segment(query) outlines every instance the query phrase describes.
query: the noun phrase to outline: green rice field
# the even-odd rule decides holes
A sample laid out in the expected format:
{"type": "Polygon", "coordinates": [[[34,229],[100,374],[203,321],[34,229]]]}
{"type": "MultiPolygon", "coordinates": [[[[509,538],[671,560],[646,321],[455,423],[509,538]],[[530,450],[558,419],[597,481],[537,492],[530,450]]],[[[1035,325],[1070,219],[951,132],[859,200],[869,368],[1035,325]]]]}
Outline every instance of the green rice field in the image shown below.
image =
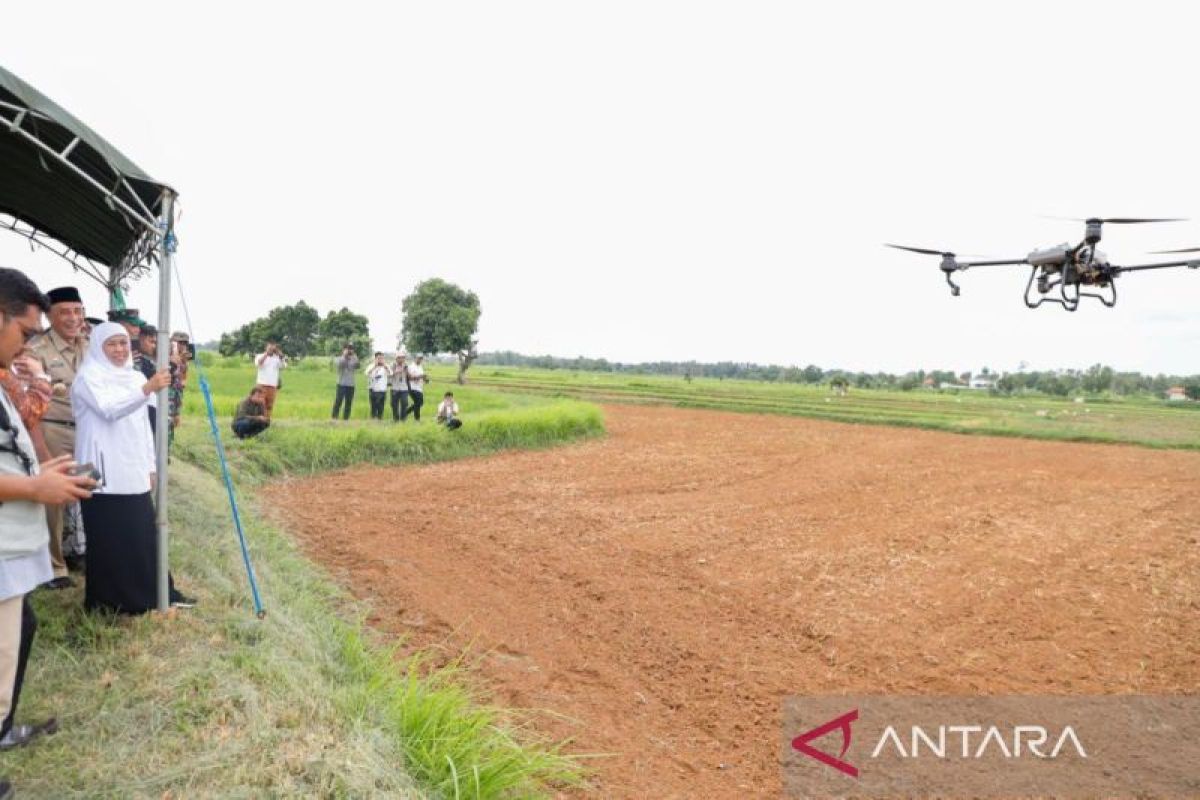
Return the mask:
{"type": "Polygon", "coordinates": [[[844,396],[837,395],[828,385],[789,384],[700,378],[687,381],[680,377],[478,366],[469,372],[472,387],[513,393],[606,402],[659,403],[684,407],[800,416],[833,421],[927,428],[961,433],[1134,444],[1152,447],[1200,449],[1200,403],[1102,396],[1063,398],[1038,395],[994,396],[982,391],[960,390],[940,391],[930,390],[896,391],[850,388],[844,396]]]}

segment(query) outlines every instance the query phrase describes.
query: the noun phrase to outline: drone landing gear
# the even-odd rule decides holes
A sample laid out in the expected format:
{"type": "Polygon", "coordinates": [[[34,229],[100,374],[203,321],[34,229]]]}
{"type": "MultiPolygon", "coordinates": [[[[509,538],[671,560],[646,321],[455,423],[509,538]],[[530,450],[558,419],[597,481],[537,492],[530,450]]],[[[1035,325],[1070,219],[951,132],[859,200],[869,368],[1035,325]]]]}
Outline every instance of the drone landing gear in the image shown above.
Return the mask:
{"type": "Polygon", "coordinates": [[[1079,296],[1086,297],[1090,297],[1098,299],[1107,307],[1115,307],[1117,298],[1115,283],[1108,283],[1109,292],[1107,297],[1104,293],[1096,292],[1079,292],[1079,296]]]}
{"type": "Polygon", "coordinates": [[[1068,311],[1077,311],[1082,298],[1088,297],[1100,300],[1107,307],[1115,307],[1117,299],[1115,282],[1110,281],[1107,285],[1108,292],[1092,292],[1082,291],[1078,282],[1064,280],[1063,276],[1052,280],[1043,274],[1038,281],[1037,290],[1040,295],[1035,302],[1031,301],[1031,290],[1037,277],[1037,267],[1032,270],[1025,291],[1024,300],[1027,307],[1036,308],[1046,302],[1058,304],[1068,311]],[[1059,287],[1060,298],[1044,296],[1056,287],[1059,287]]]}
{"type": "Polygon", "coordinates": [[[1069,311],[1077,310],[1079,300],[1078,295],[1072,298],[1067,295],[1066,287],[1061,278],[1050,279],[1044,273],[1038,281],[1037,290],[1040,296],[1036,298],[1036,302],[1031,302],[1031,294],[1038,271],[1038,266],[1032,268],[1023,299],[1028,308],[1036,308],[1045,303],[1059,304],[1069,311]],[[1062,299],[1046,296],[1055,286],[1061,286],[1062,299]]]}
{"type": "Polygon", "coordinates": [[[946,281],[950,287],[952,296],[956,297],[960,295],[960,287],[952,280],[950,271],[945,271],[944,273],[946,281]]]}

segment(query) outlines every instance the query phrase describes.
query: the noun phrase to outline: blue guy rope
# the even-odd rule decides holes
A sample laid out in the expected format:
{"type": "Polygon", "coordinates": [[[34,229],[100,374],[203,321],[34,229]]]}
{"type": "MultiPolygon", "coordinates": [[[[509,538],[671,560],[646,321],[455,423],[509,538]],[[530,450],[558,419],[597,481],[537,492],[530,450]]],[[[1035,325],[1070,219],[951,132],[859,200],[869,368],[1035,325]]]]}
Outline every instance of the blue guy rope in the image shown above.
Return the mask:
{"type": "MultiPolygon", "coordinates": [[[[266,616],[249,553],[244,530],[236,499],[235,490],[217,420],[209,383],[200,360],[196,359],[194,363],[199,373],[201,391],[205,400],[208,418],[229,501],[244,564],[251,589],[256,616],[261,620],[266,616]]],[[[174,267],[175,275],[189,333],[194,341],[194,333],[187,303],[176,260],[174,267]]],[[[175,246],[174,235],[169,234],[168,246],[173,250],[175,246]]]]}
{"type": "Polygon", "coordinates": [[[265,618],[266,613],[262,604],[253,568],[251,563],[240,515],[235,495],[234,488],[217,422],[209,384],[201,366],[200,369],[200,387],[205,399],[208,417],[218,456],[244,563],[248,576],[256,613],[259,619],[265,618]]]}

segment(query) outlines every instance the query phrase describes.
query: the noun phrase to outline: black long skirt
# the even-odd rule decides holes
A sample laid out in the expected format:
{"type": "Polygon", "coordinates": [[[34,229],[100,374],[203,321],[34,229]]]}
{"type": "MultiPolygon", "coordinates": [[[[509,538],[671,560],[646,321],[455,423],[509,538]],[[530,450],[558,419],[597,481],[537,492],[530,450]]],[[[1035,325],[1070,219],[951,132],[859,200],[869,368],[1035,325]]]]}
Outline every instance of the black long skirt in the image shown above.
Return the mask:
{"type": "MultiPolygon", "coordinates": [[[[151,492],[138,495],[95,494],[89,499],[81,502],[81,509],[88,540],[86,567],[85,608],[92,610],[108,610],[129,614],[139,614],[157,608],[157,530],[151,492]]],[[[178,597],[169,575],[169,596],[178,597]]]]}

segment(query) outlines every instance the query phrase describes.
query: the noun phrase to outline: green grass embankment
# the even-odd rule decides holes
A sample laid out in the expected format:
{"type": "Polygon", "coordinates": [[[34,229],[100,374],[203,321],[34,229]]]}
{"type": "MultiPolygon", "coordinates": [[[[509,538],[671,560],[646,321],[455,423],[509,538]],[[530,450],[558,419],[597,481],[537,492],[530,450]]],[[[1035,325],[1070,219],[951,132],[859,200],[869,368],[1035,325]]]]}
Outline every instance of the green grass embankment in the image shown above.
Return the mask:
{"type": "MultiPolygon", "coordinates": [[[[468,391],[467,426],[454,433],[432,423],[398,426],[388,422],[317,423],[329,410],[315,390],[329,381],[293,381],[281,398],[276,425],[259,439],[238,443],[228,432],[228,416],[219,420],[239,487],[239,502],[268,615],[262,622],[253,617],[248,586],[206,422],[196,407],[200,392],[192,383],[171,474],[172,567],[179,585],[202,600],[196,610],[131,619],[84,614],[81,588],[34,595],[41,621],[21,708],[22,721],[58,715],[62,732],[0,759],[0,773],[13,778],[22,797],[72,798],[405,797],[485,798],[538,797],[581,779],[577,763],[531,731],[521,713],[491,708],[470,692],[471,678],[461,667],[425,669],[419,657],[402,659],[359,621],[366,613],[300,552],[286,534],[264,521],[252,488],[259,482],[283,474],[308,475],[361,463],[392,465],[449,459],[513,448],[541,447],[603,433],[602,415],[593,405],[468,391]]],[[[235,401],[238,395],[226,390],[217,396],[218,408],[235,401]]],[[[225,376],[244,386],[246,369],[225,376]]]]}

